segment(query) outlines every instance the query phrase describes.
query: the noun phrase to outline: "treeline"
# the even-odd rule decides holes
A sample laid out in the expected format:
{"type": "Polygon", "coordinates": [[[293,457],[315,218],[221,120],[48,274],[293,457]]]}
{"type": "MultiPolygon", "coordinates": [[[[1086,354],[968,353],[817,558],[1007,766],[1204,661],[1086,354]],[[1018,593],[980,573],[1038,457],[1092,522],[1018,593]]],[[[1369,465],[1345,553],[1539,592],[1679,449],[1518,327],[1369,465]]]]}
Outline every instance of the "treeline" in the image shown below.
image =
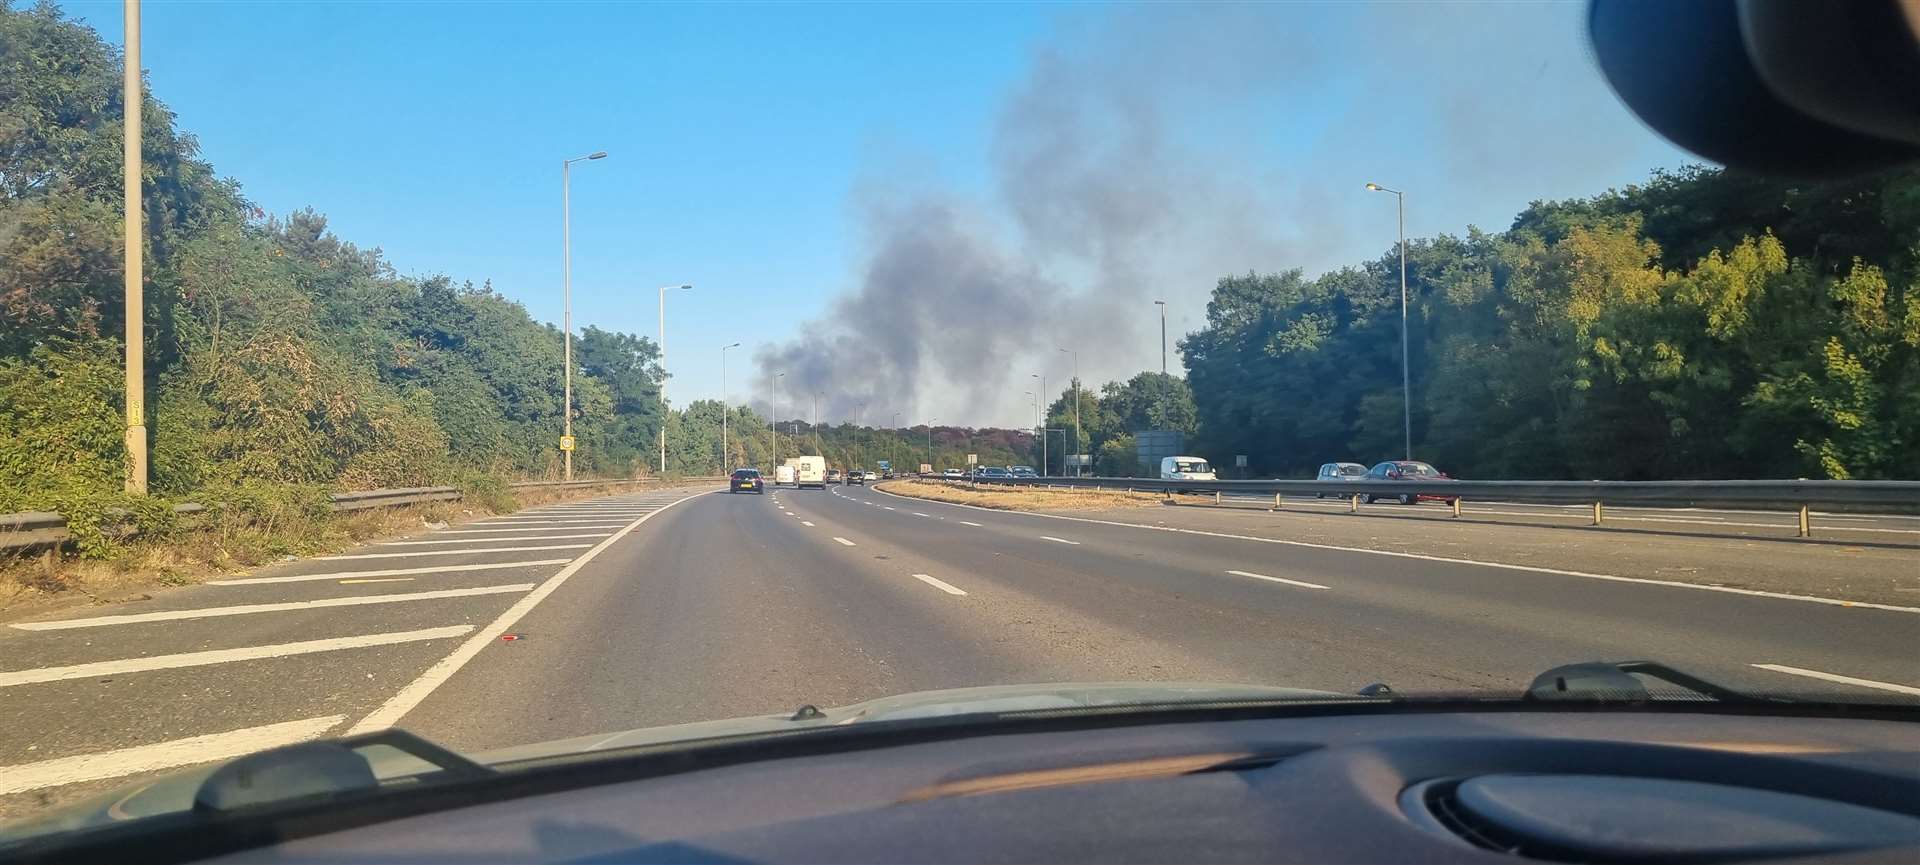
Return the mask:
{"type": "MultiPolygon", "coordinates": [[[[1839,183],[1792,183],[1693,168],[1655,174],[1648,183],[1582,200],[1534,203],[1505,231],[1413,240],[1408,247],[1413,454],[1459,476],[1486,478],[1917,478],[1920,472],[1920,177],[1912,170],[1839,183]]],[[[1255,473],[1294,477],[1327,460],[1375,461],[1402,455],[1398,258],[1391,250],[1376,260],[1309,279],[1299,271],[1221,278],[1213,292],[1206,327],[1180,342],[1199,415],[1198,448],[1206,455],[1249,454],[1255,473]]]]}
{"type": "MultiPolygon", "coordinates": [[[[144,109],[146,260],[147,403],[152,491],[165,498],[239,486],[290,485],[363,488],[443,483],[469,475],[551,477],[559,472],[557,437],[562,425],[561,334],[485,284],[399,277],[377,249],[361,249],[334,238],[316,212],[269,219],[209,166],[163,104],[148,97],[144,109]]],[[[0,512],[114,494],[123,480],[121,90],[119,55],[90,29],[62,17],[49,3],[22,10],[0,4],[0,371],[0,512]]],[[[658,347],[646,338],[588,328],[576,336],[575,417],[579,475],[628,476],[651,465],[660,422],[658,347]]]]}

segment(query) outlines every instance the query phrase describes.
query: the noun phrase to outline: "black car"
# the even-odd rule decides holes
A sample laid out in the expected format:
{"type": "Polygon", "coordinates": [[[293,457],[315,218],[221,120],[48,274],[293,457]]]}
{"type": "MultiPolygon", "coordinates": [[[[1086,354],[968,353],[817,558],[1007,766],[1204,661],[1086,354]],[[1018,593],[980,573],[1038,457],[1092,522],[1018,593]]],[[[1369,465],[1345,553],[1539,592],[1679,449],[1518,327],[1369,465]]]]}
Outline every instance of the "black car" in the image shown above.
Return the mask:
{"type": "Polygon", "coordinates": [[[733,471],[729,484],[729,493],[735,493],[746,491],[750,491],[760,494],[764,494],[764,484],[762,476],[757,469],[747,468],[741,468],[733,471]]]}
{"type": "Polygon", "coordinates": [[[868,477],[868,472],[864,470],[855,469],[847,471],[844,481],[844,485],[851,485],[856,484],[865,485],[868,477]]]}

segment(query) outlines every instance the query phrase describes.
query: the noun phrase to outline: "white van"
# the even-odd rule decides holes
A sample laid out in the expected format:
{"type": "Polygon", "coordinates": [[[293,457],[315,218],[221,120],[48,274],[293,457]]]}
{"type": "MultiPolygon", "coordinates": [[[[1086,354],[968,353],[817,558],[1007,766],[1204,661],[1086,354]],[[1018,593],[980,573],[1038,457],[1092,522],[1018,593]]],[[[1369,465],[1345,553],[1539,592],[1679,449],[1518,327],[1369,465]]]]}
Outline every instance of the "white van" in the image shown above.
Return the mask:
{"type": "Polygon", "coordinates": [[[1160,479],[1173,480],[1217,480],[1216,475],[1211,466],[1202,458],[1190,456],[1169,456],[1161,460],[1160,479]]]}
{"type": "Polygon", "coordinates": [[[802,456],[792,459],[795,469],[795,485],[799,488],[813,487],[826,489],[826,464],[823,456],[802,456]]]}
{"type": "Polygon", "coordinates": [[[789,460],[776,467],[775,472],[775,485],[794,485],[796,473],[794,467],[789,460]]]}

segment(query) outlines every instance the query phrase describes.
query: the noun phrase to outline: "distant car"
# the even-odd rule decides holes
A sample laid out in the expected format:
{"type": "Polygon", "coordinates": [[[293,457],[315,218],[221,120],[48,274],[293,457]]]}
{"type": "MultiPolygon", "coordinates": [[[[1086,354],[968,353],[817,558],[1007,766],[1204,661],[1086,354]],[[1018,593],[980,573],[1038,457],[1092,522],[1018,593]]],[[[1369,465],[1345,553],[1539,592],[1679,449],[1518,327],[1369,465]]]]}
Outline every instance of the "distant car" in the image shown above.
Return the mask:
{"type": "MultiPolygon", "coordinates": [[[[1367,473],[1364,480],[1373,481],[1400,481],[1419,482],[1452,481],[1450,477],[1424,462],[1412,461],[1384,461],[1373,466],[1367,473]]],[[[1394,498],[1403,504],[1415,504],[1420,500],[1452,501],[1458,497],[1427,493],[1406,493],[1395,496],[1367,495],[1366,500],[1369,504],[1380,498],[1394,498]]]]}
{"type": "Polygon", "coordinates": [[[842,482],[843,478],[841,470],[829,468],[825,473],[825,482],[829,484],[842,482]]]}
{"type": "MultiPolygon", "coordinates": [[[[1322,482],[1348,482],[1365,480],[1368,472],[1367,467],[1358,463],[1344,462],[1332,462],[1320,465],[1316,480],[1322,482]]],[[[1344,493],[1316,493],[1316,498],[1323,498],[1328,495],[1344,496],[1344,493]]]]}
{"type": "Polygon", "coordinates": [[[865,485],[868,473],[865,470],[856,469],[850,470],[846,473],[844,483],[848,485],[856,484],[865,485]]]}
{"type": "Polygon", "coordinates": [[[1008,471],[1010,476],[1016,478],[1037,478],[1038,474],[1031,466],[1019,465],[1009,467],[1008,471]]]}
{"type": "Polygon", "coordinates": [[[982,480],[1005,480],[1013,477],[1012,473],[1005,468],[995,467],[987,467],[980,470],[978,478],[982,480]]]}
{"type": "Polygon", "coordinates": [[[796,474],[795,466],[789,463],[784,463],[776,467],[775,474],[775,486],[786,485],[791,486],[795,484],[796,474]]]}
{"type": "Polygon", "coordinates": [[[737,469],[732,473],[729,485],[729,493],[736,493],[748,491],[764,495],[764,484],[762,476],[757,469],[748,468],[737,469]]]}
{"type": "Polygon", "coordinates": [[[965,475],[962,471],[958,469],[951,468],[943,471],[941,475],[944,479],[955,480],[964,479],[965,475]]]}

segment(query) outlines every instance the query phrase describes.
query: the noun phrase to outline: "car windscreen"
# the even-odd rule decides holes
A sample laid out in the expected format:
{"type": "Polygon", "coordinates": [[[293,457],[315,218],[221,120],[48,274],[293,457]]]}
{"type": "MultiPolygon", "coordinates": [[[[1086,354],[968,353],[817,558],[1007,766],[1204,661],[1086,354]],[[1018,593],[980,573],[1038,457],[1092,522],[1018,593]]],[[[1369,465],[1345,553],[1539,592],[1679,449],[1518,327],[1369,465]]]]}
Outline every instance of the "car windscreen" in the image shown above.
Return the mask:
{"type": "Polygon", "coordinates": [[[1175,471],[1183,473],[1204,473],[1210,471],[1208,464],[1204,461],[1175,461],[1175,471]]]}

